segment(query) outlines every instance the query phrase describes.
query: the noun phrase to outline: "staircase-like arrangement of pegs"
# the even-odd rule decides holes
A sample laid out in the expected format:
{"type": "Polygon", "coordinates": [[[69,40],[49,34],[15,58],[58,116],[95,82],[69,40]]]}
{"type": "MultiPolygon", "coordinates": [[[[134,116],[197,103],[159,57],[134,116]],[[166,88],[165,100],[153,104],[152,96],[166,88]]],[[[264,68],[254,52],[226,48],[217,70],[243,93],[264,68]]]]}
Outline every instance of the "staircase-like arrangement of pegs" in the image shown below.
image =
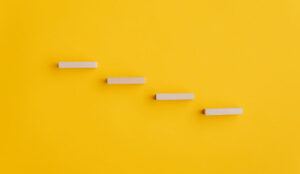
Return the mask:
{"type": "MultiPolygon", "coordinates": [[[[107,84],[111,85],[118,84],[125,84],[123,85],[130,84],[134,84],[138,85],[147,83],[145,77],[108,77],[107,80],[107,84]]],[[[206,116],[227,115],[239,115],[243,113],[243,108],[207,108],[203,110],[203,112],[206,116]]],[[[77,68],[96,68],[98,67],[98,63],[94,61],[84,61],[80,62],[76,61],[66,61],[64,62],[59,62],[58,64],[58,68],[64,69],[77,68]]],[[[159,93],[155,95],[155,99],[158,100],[193,100],[194,98],[194,94],[192,93],[159,93]]]]}

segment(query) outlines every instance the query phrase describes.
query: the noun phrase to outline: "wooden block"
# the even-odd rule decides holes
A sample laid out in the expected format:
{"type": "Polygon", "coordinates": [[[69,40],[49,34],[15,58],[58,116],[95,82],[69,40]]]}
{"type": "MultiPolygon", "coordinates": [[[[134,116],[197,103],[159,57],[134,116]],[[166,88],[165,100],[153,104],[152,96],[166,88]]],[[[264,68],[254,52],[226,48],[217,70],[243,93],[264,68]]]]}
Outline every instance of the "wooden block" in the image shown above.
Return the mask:
{"type": "Polygon", "coordinates": [[[159,93],[161,94],[156,94],[156,100],[193,100],[194,98],[194,94],[192,93],[159,93]]]}
{"type": "Polygon", "coordinates": [[[145,77],[110,77],[108,78],[107,79],[107,84],[145,84],[145,77]]]}
{"type": "Polygon", "coordinates": [[[97,62],[93,61],[88,61],[90,62],[59,62],[58,64],[58,68],[97,68],[97,62]]]}
{"type": "Polygon", "coordinates": [[[243,113],[243,108],[214,108],[212,109],[206,109],[204,110],[204,114],[208,116],[219,115],[238,115],[243,113]]]}

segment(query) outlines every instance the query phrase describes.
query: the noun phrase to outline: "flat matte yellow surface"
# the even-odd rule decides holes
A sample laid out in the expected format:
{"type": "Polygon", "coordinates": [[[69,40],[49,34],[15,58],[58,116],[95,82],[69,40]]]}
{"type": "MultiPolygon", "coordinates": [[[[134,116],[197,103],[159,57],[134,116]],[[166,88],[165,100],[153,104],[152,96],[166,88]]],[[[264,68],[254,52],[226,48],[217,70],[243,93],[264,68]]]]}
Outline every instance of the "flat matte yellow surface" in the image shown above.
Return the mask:
{"type": "Polygon", "coordinates": [[[1,85],[0,142],[0,174],[203,174],[300,174],[300,107],[300,1],[294,0],[84,0],[0,0],[1,85]],[[200,112],[206,107],[244,107],[244,114],[239,116],[228,116],[206,117],[200,112]],[[99,69],[57,69],[57,61],[99,61],[99,69]],[[157,101],[153,99],[155,93],[191,93],[195,93],[195,101],[157,101]],[[105,81],[106,77],[131,77],[146,77],[146,85],[107,85],[105,81]]]}

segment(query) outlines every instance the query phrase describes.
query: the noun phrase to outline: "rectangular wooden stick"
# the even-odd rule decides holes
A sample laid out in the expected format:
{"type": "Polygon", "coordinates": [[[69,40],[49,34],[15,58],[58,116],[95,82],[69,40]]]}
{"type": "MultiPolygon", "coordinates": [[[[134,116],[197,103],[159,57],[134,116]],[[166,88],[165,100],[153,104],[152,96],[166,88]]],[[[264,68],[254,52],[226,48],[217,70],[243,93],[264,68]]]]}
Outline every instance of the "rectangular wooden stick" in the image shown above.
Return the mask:
{"type": "Polygon", "coordinates": [[[204,114],[208,116],[221,115],[238,115],[243,113],[243,108],[214,108],[212,109],[206,109],[204,110],[204,114]]]}
{"type": "Polygon", "coordinates": [[[107,84],[145,84],[145,77],[110,77],[108,78],[107,79],[107,84]]]}
{"type": "Polygon", "coordinates": [[[75,62],[69,61],[71,62],[59,62],[58,64],[58,68],[97,68],[97,62],[93,61],[83,62],[75,62]]]}
{"type": "Polygon", "coordinates": [[[194,94],[192,93],[159,93],[161,94],[156,94],[156,100],[193,100],[194,98],[194,94]]]}

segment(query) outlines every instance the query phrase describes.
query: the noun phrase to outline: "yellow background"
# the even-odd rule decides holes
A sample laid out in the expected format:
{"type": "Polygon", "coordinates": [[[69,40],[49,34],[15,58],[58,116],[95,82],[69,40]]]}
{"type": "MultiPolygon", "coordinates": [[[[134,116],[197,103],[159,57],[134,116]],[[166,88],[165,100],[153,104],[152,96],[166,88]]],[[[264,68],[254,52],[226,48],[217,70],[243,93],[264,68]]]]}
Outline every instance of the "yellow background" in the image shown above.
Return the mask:
{"type": "Polygon", "coordinates": [[[300,96],[300,45],[300,1],[293,0],[112,0],[1,0],[0,6],[1,38],[1,65],[0,170],[1,174],[97,174],[226,174],[300,174],[300,114],[299,110],[300,96]],[[207,107],[244,107],[244,114],[239,116],[228,116],[206,117],[200,111],[207,107]],[[110,86],[104,83],[107,77],[121,77],[125,76],[146,76],[146,85],[110,86]],[[99,61],[99,69],[66,70],[57,68],[57,61],[99,61]],[[195,92],[195,101],[153,101],[154,93],[195,92]]]}

